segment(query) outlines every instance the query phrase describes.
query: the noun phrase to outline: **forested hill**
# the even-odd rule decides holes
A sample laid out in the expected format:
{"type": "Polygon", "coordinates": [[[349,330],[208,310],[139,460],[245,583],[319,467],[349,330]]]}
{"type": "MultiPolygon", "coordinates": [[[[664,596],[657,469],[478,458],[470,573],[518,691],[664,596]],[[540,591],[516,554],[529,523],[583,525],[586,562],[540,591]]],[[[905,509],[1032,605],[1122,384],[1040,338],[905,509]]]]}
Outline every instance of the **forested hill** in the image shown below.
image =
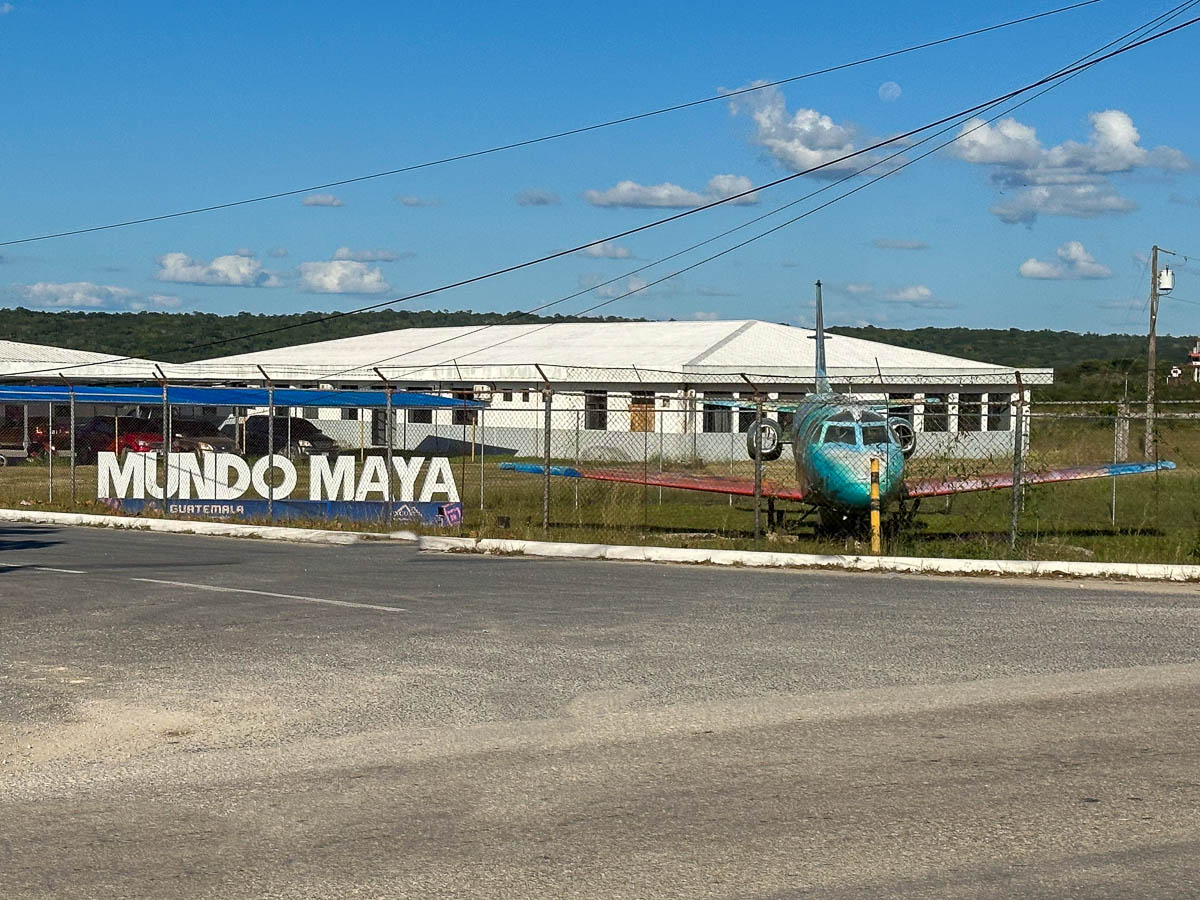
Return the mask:
{"type": "MultiPolygon", "coordinates": [[[[616,317],[598,318],[442,311],[384,310],[315,321],[331,314],[317,311],[289,315],[138,312],[49,312],[12,308],[0,309],[0,339],[180,362],[403,328],[553,322],[626,321],[616,317]],[[227,339],[231,342],[198,350],[172,350],[227,339]],[[258,338],[239,337],[259,333],[258,338]]],[[[1053,367],[1056,371],[1056,392],[1073,389],[1108,396],[1123,385],[1125,378],[1144,378],[1145,336],[1008,329],[926,328],[908,330],[867,327],[835,327],[834,333],[986,362],[1021,367],[1053,367]]],[[[1172,365],[1185,363],[1193,342],[1190,337],[1159,337],[1159,359],[1165,372],[1172,365]]]]}
{"type": "Polygon", "coordinates": [[[342,316],[325,321],[316,321],[333,313],[316,311],[284,315],[242,313],[226,316],[204,313],[122,312],[43,312],[11,307],[0,311],[0,339],[174,362],[190,361],[406,328],[556,322],[581,322],[628,321],[611,317],[538,316],[521,313],[509,314],[435,311],[386,310],[342,316]],[[173,350],[232,338],[231,342],[196,350],[173,350]],[[247,334],[260,334],[252,338],[238,338],[247,334]]]}
{"type": "MultiPolygon", "coordinates": [[[[1052,367],[1058,370],[1074,367],[1086,361],[1143,361],[1147,351],[1146,335],[1077,333],[1064,331],[1005,329],[927,328],[907,330],[869,327],[838,327],[829,329],[838,334],[980,361],[1017,367],[1052,367]]],[[[1185,363],[1194,341],[1189,337],[1158,336],[1158,356],[1166,363],[1185,363]]]]}

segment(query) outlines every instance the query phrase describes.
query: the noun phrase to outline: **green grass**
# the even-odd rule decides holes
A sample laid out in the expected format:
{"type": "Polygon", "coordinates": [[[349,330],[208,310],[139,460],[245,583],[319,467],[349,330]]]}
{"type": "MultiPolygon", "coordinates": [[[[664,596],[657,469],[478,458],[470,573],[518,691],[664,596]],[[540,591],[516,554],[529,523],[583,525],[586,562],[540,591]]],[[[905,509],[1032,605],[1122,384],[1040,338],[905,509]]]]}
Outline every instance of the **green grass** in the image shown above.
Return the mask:
{"type": "MultiPolygon", "coordinates": [[[[912,527],[887,538],[885,552],[900,555],[947,557],[1053,559],[1139,562],[1200,563],[1200,423],[1167,423],[1161,433],[1162,457],[1176,459],[1178,471],[1118,479],[1115,525],[1111,510],[1113,478],[1026,488],[1015,555],[1008,546],[1011,492],[1005,490],[926,500],[912,527]]],[[[551,482],[551,528],[542,529],[542,483],[539,476],[500,471],[497,456],[485,459],[451,459],[463,504],[464,523],[448,533],[485,537],[730,549],[766,549],[811,553],[866,553],[866,544],[860,540],[817,536],[810,521],[799,523],[800,507],[780,504],[785,511],[785,527],[755,543],[752,500],[721,495],[559,478],[551,482]]],[[[70,464],[61,458],[54,465],[54,501],[49,500],[49,466],[40,461],[0,468],[0,507],[109,513],[95,498],[96,467],[80,465],[76,473],[76,504],[70,504],[70,464]]],[[[1038,426],[1029,455],[1031,467],[1102,462],[1112,458],[1112,424],[1069,421],[1038,426]]],[[[1011,460],[1000,456],[992,460],[915,460],[912,474],[967,474],[1008,469],[1011,460]]],[[[291,521],[290,525],[378,531],[382,523],[291,521]]],[[[767,465],[766,479],[787,482],[795,478],[788,458],[767,465]]],[[[308,477],[306,463],[298,463],[298,496],[303,496],[308,477]]],[[[732,473],[752,478],[752,463],[744,461],[734,464],[732,473]]],[[[693,468],[717,474],[732,474],[729,464],[693,468]]],[[[1136,459],[1142,433],[1131,429],[1131,457],[1136,459]]]]}

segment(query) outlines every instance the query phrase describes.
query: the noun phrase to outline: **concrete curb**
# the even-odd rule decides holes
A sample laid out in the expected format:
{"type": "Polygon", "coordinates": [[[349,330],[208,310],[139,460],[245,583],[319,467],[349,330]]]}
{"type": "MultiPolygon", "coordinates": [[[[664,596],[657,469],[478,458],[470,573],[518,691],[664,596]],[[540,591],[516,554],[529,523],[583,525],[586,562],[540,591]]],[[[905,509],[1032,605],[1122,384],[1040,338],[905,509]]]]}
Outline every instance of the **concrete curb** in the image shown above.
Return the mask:
{"type": "Polygon", "coordinates": [[[169,533],[251,538],[270,540],[345,545],[357,543],[364,540],[393,540],[416,542],[419,536],[410,530],[387,533],[355,532],[275,526],[248,525],[233,523],[55,512],[51,511],[0,509],[0,522],[21,522],[52,525],[107,527],[169,533]]]}
{"type": "Polygon", "coordinates": [[[543,557],[581,559],[597,559],[788,568],[836,568],[848,570],[955,575],[1063,576],[1085,578],[1112,578],[1182,582],[1200,580],[1200,565],[1182,565],[1085,562],[960,559],[809,554],[568,543],[422,536],[417,542],[420,550],[493,554],[520,554],[543,557]]]}

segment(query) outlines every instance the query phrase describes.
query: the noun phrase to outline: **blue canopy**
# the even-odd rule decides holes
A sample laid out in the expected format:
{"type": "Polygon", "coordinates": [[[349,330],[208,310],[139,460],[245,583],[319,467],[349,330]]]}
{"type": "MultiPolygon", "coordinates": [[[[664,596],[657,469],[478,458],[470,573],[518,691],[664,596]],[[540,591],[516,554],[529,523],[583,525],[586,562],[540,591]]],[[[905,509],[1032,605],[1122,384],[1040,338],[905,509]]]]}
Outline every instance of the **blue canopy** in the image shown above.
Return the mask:
{"type": "MultiPolygon", "coordinates": [[[[162,388],[149,386],[42,385],[0,385],[0,403],[70,403],[72,396],[76,403],[146,406],[160,404],[164,401],[162,388]]],[[[278,407],[313,407],[386,408],[388,394],[384,391],[277,389],[273,393],[273,404],[278,407]]],[[[169,405],[223,406],[228,407],[267,407],[272,400],[267,388],[252,388],[168,386],[167,397],[169,405]]],[[[391,405],[395,408],[483,408],[485,404],[478,401],[447,398],[432,394],[396,391],[392,394],[391,405]]]]}

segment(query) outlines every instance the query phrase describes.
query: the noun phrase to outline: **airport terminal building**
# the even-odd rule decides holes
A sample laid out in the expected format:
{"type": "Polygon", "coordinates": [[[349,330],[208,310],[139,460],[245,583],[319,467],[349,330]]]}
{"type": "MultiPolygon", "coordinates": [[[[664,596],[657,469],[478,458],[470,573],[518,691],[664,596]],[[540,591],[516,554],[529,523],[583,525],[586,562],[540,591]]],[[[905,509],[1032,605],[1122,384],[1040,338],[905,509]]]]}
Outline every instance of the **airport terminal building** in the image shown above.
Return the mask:
{"type": "MultiPolygon", "coordinates": [[[[546,424],[547,396],[555,456],[594,458],[610,455],[621,445],[615,434],[638,435],[657,442],[660,454],[715,460],[746,457],[743,435],[756,414],[750,406],[755,395],[783,403],[798,401],[814,389],[815,343],[812,330],[756,320],[725,321],[561,323],[405,329],[162,367],[169,378],[190,383],[289,387],[348,389],[392,388],[487,401],[485,412],[408,410],[396,423],[396,436],[410,449],[430,435],[485,444],[500,453],[537,447],[546,424]]],[[[1003,442],[995,432],[1012,432],[1016,397],[1052,381],[1052,369],[1021,370],[829,333],[826,346],[829,376],[835,388],[874,402],[886,402],[894,414],[908,418],[919,435],[918,454],[968,456],[993,455],[1003,442]]],[[[382,442],[385,427],[378,412],[306,409],[293,413],[320,420],[321,428],[348,446],[382,442]]]]}

